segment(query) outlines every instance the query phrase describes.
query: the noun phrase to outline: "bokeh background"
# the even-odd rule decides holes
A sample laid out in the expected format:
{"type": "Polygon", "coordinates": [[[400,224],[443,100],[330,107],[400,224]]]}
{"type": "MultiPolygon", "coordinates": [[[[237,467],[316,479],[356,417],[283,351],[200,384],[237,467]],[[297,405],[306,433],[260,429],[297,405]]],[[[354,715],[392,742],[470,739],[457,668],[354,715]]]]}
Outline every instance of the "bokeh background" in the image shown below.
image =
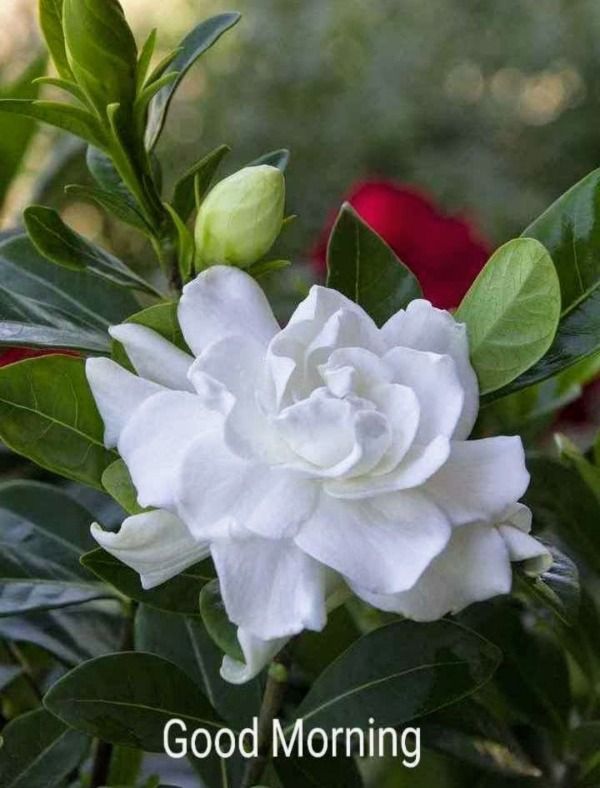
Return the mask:
{"type": "MultiPolygon", "coordinates": [[[[227,166],[230,170],[273,148],[288,146],[293,154],[288,174],[289,208],[300,216],[287,235],[287,245],[297,260],[308,253],[328,216],[356,180],[379,175],[420,186],[450,212],[468,216],[493,245],[517,233],[567,187],[600,163],[599,101],[600,95],[600,4],[594,0],[426,0],[166,0],[122,0],[140,41],[152,27],[160,28],[159,47],[165,53],[201,17],[236,7],[245,17],[193,70],[180,92],[161,146],[166,181],[213,146],[226,141],[234,149],[227,166]]],[[[36,21],[36,0],[2,0],[0,7],[0,80],[4,85],[19,77],[41,48],[36,21]]],[[[51,132],[40,133],[27,156],[25,172],[10,191],[2,217],[3,225],[14,222],[33,190],[47,188],[65,145],[51,132]]],[[[113,233],[93,206],[63,204],[69,220],[92,236],[113,233]]],[[[118,234],[109,241],[118,246],[128,242],[118,234]]]]}

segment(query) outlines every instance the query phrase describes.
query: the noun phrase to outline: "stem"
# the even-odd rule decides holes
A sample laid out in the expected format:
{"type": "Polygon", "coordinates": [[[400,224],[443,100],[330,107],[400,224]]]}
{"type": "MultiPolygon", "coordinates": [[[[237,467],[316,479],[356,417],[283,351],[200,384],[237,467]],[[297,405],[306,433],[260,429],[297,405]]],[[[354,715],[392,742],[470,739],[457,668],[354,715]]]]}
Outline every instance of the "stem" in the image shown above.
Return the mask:
{"type": "Polygon", "coordinates": [[[274,658],[269,668],[267,681],[258,719],[258,756],[248,762],[240,788],[249,788],[259,782],[270,758],[272,742],[273,722],[281,708],[287,687],[288,679],[289,658],[284,650],[274,658]]]}
{"type": "Polygon", "coordinates": [[[90,782],[90,788],[99,788],[107,784],[108,777],[113,748],[113,744],[97,739],[90,782]]]}

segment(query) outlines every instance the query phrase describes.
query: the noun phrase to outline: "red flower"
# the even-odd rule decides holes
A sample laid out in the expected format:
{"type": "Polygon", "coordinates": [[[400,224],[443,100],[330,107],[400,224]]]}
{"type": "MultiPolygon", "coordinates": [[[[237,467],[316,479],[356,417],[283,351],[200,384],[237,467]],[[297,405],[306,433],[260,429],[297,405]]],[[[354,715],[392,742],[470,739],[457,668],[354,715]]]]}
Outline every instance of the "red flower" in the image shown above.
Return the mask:
{"type": "MultiPolygon", "coordinates": [[[[388,181],[364,181],[353,188],[347,199],[358,213],[392,248],[401,260],[415,273],[421,284],[425,297],[438,307],[451,308],[458,305],[472,282],[487,260],[490,253],[489,245],[480,237],[475,227],[464,218],[446,215],[427,197],[414,188],[401,186],[388,181]]],[[[319,275],[323,273],[325,265],[327,240],[333,221],[333,217],[312,254],[319,275]]]]}

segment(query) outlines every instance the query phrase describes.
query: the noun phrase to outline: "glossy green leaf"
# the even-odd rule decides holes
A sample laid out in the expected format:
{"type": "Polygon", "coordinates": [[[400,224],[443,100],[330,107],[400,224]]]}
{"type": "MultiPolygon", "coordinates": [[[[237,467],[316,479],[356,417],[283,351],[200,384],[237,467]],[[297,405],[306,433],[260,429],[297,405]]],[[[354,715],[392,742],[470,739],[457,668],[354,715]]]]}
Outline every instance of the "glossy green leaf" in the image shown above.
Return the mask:
{"type": "Polygon", "coordinates": [[[94,659],[79,666],[63,677],[49,690],[44,699],[46,708],[70,726],[109,742],[153,752],[163,752],[163,727],[173,717],[183,719],[190,728],[202,727],[216,732],[223,724],[192,680],[175,665],[154,655],[141,652],[124,652],[94,659]]]}
{"type": "Polygon", "coordinates": [[[54,485],[25,480],[19,481],[8,481],[0,484],[0,577],[23,578],[42,578],[60,580],[82,580],[94,581],[95,577],[81,566],[79,559],[82,553],[91,549],[95,544],[88,529],[94,517],[88,511],[62,489],[54,485]]]}
{"type": "Polygon", "coordinates": [[[48,85],[62,90],[81,103],[85,105],[86,101],[85,95],[76,83],[69,80],[60,78],[43,76],[34,80],[35,83],[41,85],[48,85]]]}
{"type": "Polygon", "coordinates": [[[122,459],[118,459],[106,468],[102,476],[102,483],[104,488],[122,507],[130,515],[138,514],[146,510],[137,504],[137,493],[126,465],[122,459]]]}
{"type": "Polygon", "coordinates": [[[57,102],[26,99],[2,99],[0,103],[0,113],[10,113],[30,118],[56,127],[72,134],[99,148],[106,147],[103,131],[95,117],[88,111],[77,106],[57,102]]]}
{"type": "Polygon", "coordinates": [[[552,258],[560,280],[562,299],[562,312],[557,334],[547,354],[537,363],[498,394],[502,395],[533,384],[554,375],[600,349],[600,258],[597,252],[600,242],[600,215],[598,209],[600,202],[600,170],[596,169],[564,194],[524,231],[525,236],[535,238],[545,246],[552,258]]]}
{"type": "Polygon", "coordinates": [[[471,361],[478,377],[482,394],[499,389],[530,367],[546,353],[554,337],[560,314],[560,290],[558,278],[550,256],[540,243],[532,239],[523,238],[510,241],[495,252],[480,273],[461,302],[456,314],[456,319],[467,324],[471,361]]]}
{"type": "Polygon", "coordinates": [[[151,234],[151,229],[139,211],[113,192],[96,188],[76,185],[70,185],[65,188],[66,193],[80,199],[93,202],[111,213],[121,221],[133,227],[148,236],[151,234]]]}
{"type": "Polygon", "coordinates": [[[363,221],[349,204],[345,202],[330,235],[327,253],[328,276],[326,285],[337,290],[364,308],[379,326],[414,299],[422,295],[417,279],[399,259],[383,239],[379,236],[363,221]]]}
{"type": "Polygon", "coordinates": [[[132,294],[110,282],[93,277],[87,272],[75,272],[53,264],[41,257],[27,236],[17,234],[0,241],[0,344],[79,349],[105,353],[110,347],[107,330],[109,325],[121,322],[129,315],[139,310],[138,303],[132,294]]]}
{"type": "Polygon", "coordinates": [[[539,456],[535,456],[528,459],[528,468],[531,474],[531,482],[525,497],[525,501],[533,511],[534,519],[539,528],[547,528],[551,530],[594,571],[600,572],[600,522],[598,502],[593,493],[575,469],[566,466],[554,459],[539,456]]]}
{"type": "Polygon", "coordinates": [[[277,168],[283,171],[287,168],[290,157],[290,152],[286,149],[278,149],[269,152],[252,161],[248,166],[252,166],[269,165],[277,168]]]}
{"type": "Polygon", "coordinates": [[[457,701],[474,692],[489,680],[497,668],[501,658],[499,650],[474,632],[450,621],[422,624],[404,620],[377,629],[355,642],[318,677],[297,710],[296,716],[303,719],[305,731],[317,727],[329,728],[349,725],[367,728],[372,716],[380,726],[399,725],[457,701]]]}
{"type": "Polygon", "coordinates": [[[0,616],[11,616],[36,611],[62,608],[80,604],[94,600],[106,598],[112,596],[103,584],[79,581],[53,580],[0,578],[0,616]]]}
{"type": "Polygon", "coordinates": [[[218,578],[207,583],[201,590],[199,600],[199,608],[202,619],[207,631],[213,640],[224,653],[239,661],[244,662],[243,654],[237,638],[237,626],[229,620],[220,592],[218,578]]]}
{"type": "Polygon", "coordinates": [[[195,682],[222,718],[226,720],[235,730],[250,724],[253,716],[258,715],[262,697],[261,681],[255,679],[242,685],[232,685],[220,677],[220,669],[224,653],[214,644],[200,618],[169,613],[142,605],[136,614],[135,627],[135,641],[137,649],[161,656],[177,665],[195,682]]]}
{"type": "Polygon", "coordinates": [[[62,22],[63,0],[39,0],[39,19],[41,28],[50,54],[58,72],[64,79],[73,80],[73,75],[67,57],[62,22]]]}
{"type": "Polygon", "coordinates": [[[126,596],[136,601],[165,611],[198,616],[198,595],[203,586],[214,578],[214,569],[208,559],[189,568],[157,587],[149,590],[142,590],[139,574],[100,547],[82,556],[81,560],[84,566],[89,569],[101,579],[113,586],[126,596]]]}
{"type": "MultiPolygon", "coordinates": [[[[20,170],[23,160],[36,129],[36,123],[31,119],[14,115],[5,114],[0,117],[0,206],[3,202],[7,192],[14,178],[20,170]]],[[[39,92],[39,85],[31,83],[44,72],[46,65],[46,57],[38,57],[27,67],[17,80],[8,85],[0,86],[0,98],[10,98],[35,99],[39,92]]]]}
{"type": "Polygon", "coordinates": [[[228,145],[221,145],[209,153],[193,165],[175,184],[172,201],[172,206],[183,221],[187,221],[196,205],[200,202],[209,190],[212,180],[223,158],[229,153],[230,149],[228,145]]]}
{"type": "Polygon", "coordinates": [[[190,279],[193,269],[193,265],[195,254],[195,242],[192,234],[173,207],[165,203],[165,208],[169,214],[173,223],[177,240],[179,269],[181,278],[184,283],[190,279]]]}
{"type": "Polygon", "coordinates": [[[240,18],[239,13],[225,13],[209,18],[201,23],[185,37],[179,46],[179,52],[170,65],[170,70],[179,72],[179,77],[175,82],[163,88],[155,97],[150,106],[146,134],[146,146],[149,150],[154,147],[162,131],[169,105],[178,86],[189,69],[203,53],[207,51],[220,37],[224,33],[238,22],[240,18]]]}
{"type": "Polygon", "coordinates": [[[291,265],[291,261],[282,259],[277,260],[268,260],[255,263],[247,268],[247,273],[257,279],[260,279],[267,275],[287,268],[291,265]]]}
{"type": "Polygon", "coordinates": [[[85,756],[90,744],[89,739],[80,733],[69,729],[66,725],[46,710],[40,708],[12,720],[2,731],[3,744],[0,750],[0,784],[5,788],[54,788],[63,784],[64,780],[74,771],[85,756]]]}
{"type": "Polygon", "coordinates": [[[102,473],[115,458],[114,452],[105,449],[103,441],[104,427],[85,376],[83,360],[65,356],[54,355],[26,360],[0,369],[0,436],[6,445],[41,466],[74,480],[100,488],[102,473]]]}
{"type": "Polygon", "coordinates": [[[56,210],[42,206],[34,205],[28,207],[24,213],[24,220],[29,236],[39,253],[53,263],[78,271],[86,270],[90,273],[120,286],[144,291],[154,295],[160,295],[154,288],[118,259],[104,250],[87,240],[64,223],[56,210]]]}

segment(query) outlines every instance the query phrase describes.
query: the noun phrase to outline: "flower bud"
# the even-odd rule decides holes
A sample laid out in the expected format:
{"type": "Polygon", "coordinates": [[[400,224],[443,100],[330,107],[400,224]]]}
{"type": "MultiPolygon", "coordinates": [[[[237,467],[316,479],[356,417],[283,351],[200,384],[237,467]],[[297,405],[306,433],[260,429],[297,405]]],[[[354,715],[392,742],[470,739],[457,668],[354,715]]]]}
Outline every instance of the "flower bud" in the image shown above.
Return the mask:
{"type": "Polygon", "coordinates": [[[64,0],[63,11],[63,26],[67,56],[70,67],[79,85],[96,109],[103,115],[109,104],[120,103],[122,107],[130,107],[135,99],[137,51],[136,43],[118,0],[64,0]]]}
{"type": "Polygon", "coordinates": [[[277,168],[266,165],[246,167],[218,183],[210,192],[201,206],[196,221],[195,234],[197,253],[197,264],[200,269],[216,263],[235,265],[241,267],[248,266],[259,259],[270,249],[281,229],[283,218],[285,195],[285,184],[282,172],[277,168]]]}

